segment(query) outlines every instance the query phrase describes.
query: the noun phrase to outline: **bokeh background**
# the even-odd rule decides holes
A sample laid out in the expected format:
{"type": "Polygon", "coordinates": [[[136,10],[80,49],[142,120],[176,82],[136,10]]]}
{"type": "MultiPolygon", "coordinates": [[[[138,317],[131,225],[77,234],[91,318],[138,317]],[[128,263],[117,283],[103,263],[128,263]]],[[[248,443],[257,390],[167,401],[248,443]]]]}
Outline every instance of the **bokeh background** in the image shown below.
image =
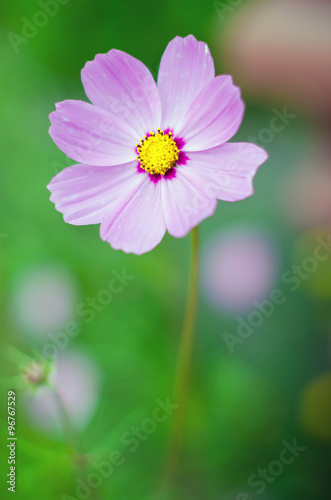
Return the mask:
{"type": "Polygon", "coordinates": [[[245,500],[326,500],[330,499],[331,403],[331,254],[330,241],[331,212],[330,117],[331,58],[330,7],[329,1],[221,1],[189,0],[145,3],[74,0],[18,0],[1,4],[0,33],[1,120],[0,174],[1,390],[0,497],[7,497],[7,391],[17,391],[17,498],[151,500],[163,458],[171,417],[157,424],[150,421],[155,408],[171,396],[188,276],[189,237],[179,240],[167,236],[153,252],[139,257],[113,250],[99,238],[97,226],[79,227],[67,225],[50,201],[46,185],[55,174],[72,163],[48,137],[49,116],[57,100],[85,99],[79,73],[87,60],[116,47],[142,60],[156,77],[161,54],[172,37],[191,33],[210,45],[218,73],[232,73],[247,105],[244,122],[235,140],[256,142],[266,148],[271,156],[255,177],[255,196],[235,204],[219,202],[216,214],[199,227],[201,250],[200,298],[189,411],[184,450],[172,499],[245,500]],[[75,448],[64,432],[53,388],[38,383],[45,374],[39,363],[52,342],[57,354],[46,369],[80,435],[81,444],[75,448]],[[99,485],[96,468],[113,453],[117,463],[99,485]],[[313,257],[322,240],[325,245],[323,262],[313,257]],[[109,281],[115,277],[118,293],[107,293],[109,281]],[[300,451],[282,452],[296,443],[300,451]],[[278,303],[270,304],[276,292],[278,303]]]}

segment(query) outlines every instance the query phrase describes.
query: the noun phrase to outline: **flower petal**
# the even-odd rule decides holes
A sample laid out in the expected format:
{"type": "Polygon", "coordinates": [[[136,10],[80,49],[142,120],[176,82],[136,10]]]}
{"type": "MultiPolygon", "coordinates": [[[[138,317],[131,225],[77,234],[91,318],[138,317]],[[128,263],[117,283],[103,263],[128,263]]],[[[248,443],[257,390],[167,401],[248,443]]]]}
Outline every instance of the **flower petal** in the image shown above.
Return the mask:
{"type": "Polygon", "coordinates": [[[47,187],[51,193],[50,199],[55,205],[56,209],[64,215],[64,221],[74,225],[96,224],[101,222],[105,212],[116,205],[118,199],[123,193],[127,193],[138,186],[137,162],[135,161],[128,164],[118,166],[104,167],[97,167],[81,164],[72,166],[65,169],[55,176],[47,187]]]}
{"type": "Polygon", "coordinates": [[[226,201],[238,201],[246,198],[252,195],[254,191],[252,180],[259,166],[263,164],[267,159],[268,155],[266,151],[255,144],[247,143],[227,143],[212,149],[199,152],[191,152],[187,153],[188,159],[187,164],[181,168],[201,178],[204,182],[208,184],[208,192],[210,196],[226,201]]]}
{"type": "Polygon", "coordinates": [[[172,40],[168,45],[162,57],[160,65],[157,84],[160,96],[162,109],[162,117],[161,128],[165,129],[169,128],[175,131],[180,127],[182,120],[191,104],[203,88],[214,78],[215,74],[214,64],[208,47],[204,42],[199,42],[191,35],[185,38],[177,37],[172,40]]]}
{"type": "Polygon", "coordinates": [[[119,118],[109,113],[86,102],[71,100],[67,100],[56,104],[56,111],[50,114],[50,118],[52,125],[50,129],[50,135],[59,148],[72,159],[79,162],[100,166],[107,166],[124,164],[134,160],[136,156],[135,147],[137,140],[137,136],[133,129],[119,118]]]}
{"type": "Polygon", "coordinates": [[[185,151],[198,151],[212,148],[226,142],[234,136],[238,130],[243,118],[245,105],[241,98],[240,88],[234,86],[231,76],[226,76],[222,75],[215,78],[202,90],[191,105],[184,118],[182,126],[176,133],[185,140],[185,151]]]}
{"type": "Polygon", "coordinates": [[[196,226],[206,218],[212,215],[216,209],[217,201],[215,197],[211,198],[208,192],[208,185],[201,179],[186,169],[179,167],[174,178],[162,179],[162,202],[165,221],[168,232],[173,236],[179,238],[185,236],[190,230],[196,226]]]}
{"type": "Polygon", "coordinates": [[[166,229],[162,211],[160,183],[153,183],[145,173],[138,174],[141,180],[140,188],[126,200],[122,199],[121,206],[116,210],[108,210],[101,223],[100,234],[102,239],[107,241],[115,249],[120,249],[127,253],[132,253],[140,255],[151,250],[160,243],[165,233],[166,229]]]}
{"type": "Polygon", "coordinates": [[[81,73],[82,82],[87,96],[93,104],[108,111],[130,124],[137,134],[137,140],[151,130],[156,130],[160,127],[161,109],[159,94],[153,77],[145,65],[140,61],[122,51],[112,49],[106,54],[98,54],[93,61],[87,63],[81,73]]]}

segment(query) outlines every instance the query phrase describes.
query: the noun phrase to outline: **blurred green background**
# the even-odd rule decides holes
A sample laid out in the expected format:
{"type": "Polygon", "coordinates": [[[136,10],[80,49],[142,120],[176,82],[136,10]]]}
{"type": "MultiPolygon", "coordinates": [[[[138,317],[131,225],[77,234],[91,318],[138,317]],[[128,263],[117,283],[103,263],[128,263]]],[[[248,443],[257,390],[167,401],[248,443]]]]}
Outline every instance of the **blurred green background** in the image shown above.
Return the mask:
{"type": "MultiPolygon", "coordinates": [[[[152,425],[149,420],[158,404],[171,396],[181,326],[186,298],[190,237],[179,240],[167,236],[151,253],[138,257],[113,250],[99,238],[99,226],[74,227],[65,223],[50,201],[46,186],[56,173],[72,163],[50,140],[48,116],[56,102],[66,99],[85,99],[79,73],[87,60],[116,47],[142,60],[155,75],[166,44],[175,36],[191,34],[209,44],[219,74],[233,71],[227,47],[228,34],[235,40],[235,16],[244,18],[248,2],[210,2],[191,0],[145,3],[72,0],[56,4],[58,10],[29,38],[15,39],[9,33],[22,36],[22,27],[43,9],[37,1],[18,0],[2,4],[0,24],[1,125],[0,142],[0,201],[1,359],[1,430],[0,497],[7,495],[7,391],[15,390],[17,402],[16,499],[40,498],[151,499],[162,462],[171,419],[152,425]],[[33,377],[26,372],[31,361],[50,341],[50,335],[67,344],[55,358],[61,391],[81,435],[84,457],[77,457],[59,424],[60,418],[47,390],[33,387],[33,377]],[[117,449],[123,460],[100,485],[88,486],[88,476],[117,449]],[[115,272],[131,276],[111,299],[100,299],[115,272]],[[64,341],[61,334],[73,321],[78,333],[64,341]],[[97,310],[87,315],[87,302],[97,297],[97,310]],[[146,429],[136,441],[128,442],[137,426],[146,429]],[[77,497],[77,477],[85,484],[77,497]]],[[[294,291],[283,275],[315,253],[316,237],[328,238],[331,214],[323,207],[321,219],[315,208],[322,203],[318,187],[311,186],[311,198],[305,198],[301,183],[319,168],[318,161],[330,164],[327,152],[321,160],[314,152],[323,150],[323,133],[319,121],[274,93],[252,93],[243,78],[234,76],[247,105],[244,121],[235,141],[246,141],[255,136],[271,155],[254,180],[255,196],[235,204],[220,202],[215,215],[200,225],[201,261],[200,298],[190,402],[184,449],[172,499],[245,500],[326,500],[330,498],[329,479],[331,426],[330,309],[331,285],[331,262],[328,258],[303,277],[294,291]],[[275,287],[283,292],[285,300],[243,339],[236,330],[257,307],[254,301],[268,300],[275,287]],[[286,106],[295,116],[280,132],[270,133],[271,119],[286,106]],[[296,441],[300,449],[292,463],[276,463],[287,444],[296,441]],[[229,349],[227,334],[240,340],[229,349]],[[267,469],[268,479],[257,479],[260,469],[267,469]]],[[[320,186],[327,185],[322,169],[320,186]]]]}

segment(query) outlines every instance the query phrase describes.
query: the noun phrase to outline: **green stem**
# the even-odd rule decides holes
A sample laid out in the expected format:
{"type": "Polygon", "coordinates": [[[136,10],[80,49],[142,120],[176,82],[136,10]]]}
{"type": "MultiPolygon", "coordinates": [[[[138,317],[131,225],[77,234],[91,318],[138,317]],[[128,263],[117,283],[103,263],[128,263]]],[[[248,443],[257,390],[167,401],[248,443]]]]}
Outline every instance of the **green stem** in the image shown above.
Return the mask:
{"type": "Polygon", "coordinates": [[[198,297],[198,231],[196,227],[192,231],[192,249],[190,273],[189,290],[187,304],[181,336],[181,340],[175,381],[174,394],[174,402],[179,405],[174,414],[167,451],[158,487],[158,493],[165,492],[166,488],[170,486],[174,479],[176,472],[183,443],[185,422],[187,413],[187,407],[189,392],[189,385],[193,351],[194,329],[196,317],[198,297]]]}
{"type": "Polygon", "coordinates": [[[70,445],[73,451],[77,454],[77,458],[83,455],[83,448],[77,431],[73,423],[65,405],[59,392],[55,386],[52,386],[53,392],[55,396],[57,403],[62,426],[63,430],[68,442],[70,445]]]}
{"type": "MultiPolygon", "coordinates": [[[[63,430],[68,442],[72,449],[75,454],[75,464],[81,476],[81,479],[85,479],[83,475],[88,470],[88,466],[78,431],[74,425],[61,396],[59,392],[55,386],[52,386],[53,392],[56,398],[63,430]]],[[[101,499],[100,494],[96,488],[93,492],[92,497],[97,500],[101,499]]]]}

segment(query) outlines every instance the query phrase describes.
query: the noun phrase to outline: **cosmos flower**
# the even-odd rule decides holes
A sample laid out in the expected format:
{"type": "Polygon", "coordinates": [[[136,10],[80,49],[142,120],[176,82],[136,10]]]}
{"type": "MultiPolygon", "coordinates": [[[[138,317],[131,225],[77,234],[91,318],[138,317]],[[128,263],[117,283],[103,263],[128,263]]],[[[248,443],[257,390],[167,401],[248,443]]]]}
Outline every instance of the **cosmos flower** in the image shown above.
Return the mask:
{"type": "Polygon", "coordinates": [[[80,101],[67,100],[57,104],[56,109],[50,116],[51,122],[50,135],[61,150],[80,164],[69,167],[58,174],[48,186],[56,209],[62,213],[66,222],[76,225],[100,224],[100,236],[114,248],[138,255],[151,250],[162,240],[166,230],[174,237],[183,237],[194,227],[214,213],[218,199],[229,201],[241,200],[253,194],[252,179],[257,169],[268,157],[264,150],[251,143],[227,143],[236,133],[243,119],[244,107],[239,88],[234,85],[231,76],[215,76],[214,64],[208,46],[191,35],[185,38],[177,37],[169,43],[161,60],[157,84],[144,64],[126,53],[114,49],[106,54],[99,54],[82,69],[82,82],[87,96],[92,104],[80,101]]]}

